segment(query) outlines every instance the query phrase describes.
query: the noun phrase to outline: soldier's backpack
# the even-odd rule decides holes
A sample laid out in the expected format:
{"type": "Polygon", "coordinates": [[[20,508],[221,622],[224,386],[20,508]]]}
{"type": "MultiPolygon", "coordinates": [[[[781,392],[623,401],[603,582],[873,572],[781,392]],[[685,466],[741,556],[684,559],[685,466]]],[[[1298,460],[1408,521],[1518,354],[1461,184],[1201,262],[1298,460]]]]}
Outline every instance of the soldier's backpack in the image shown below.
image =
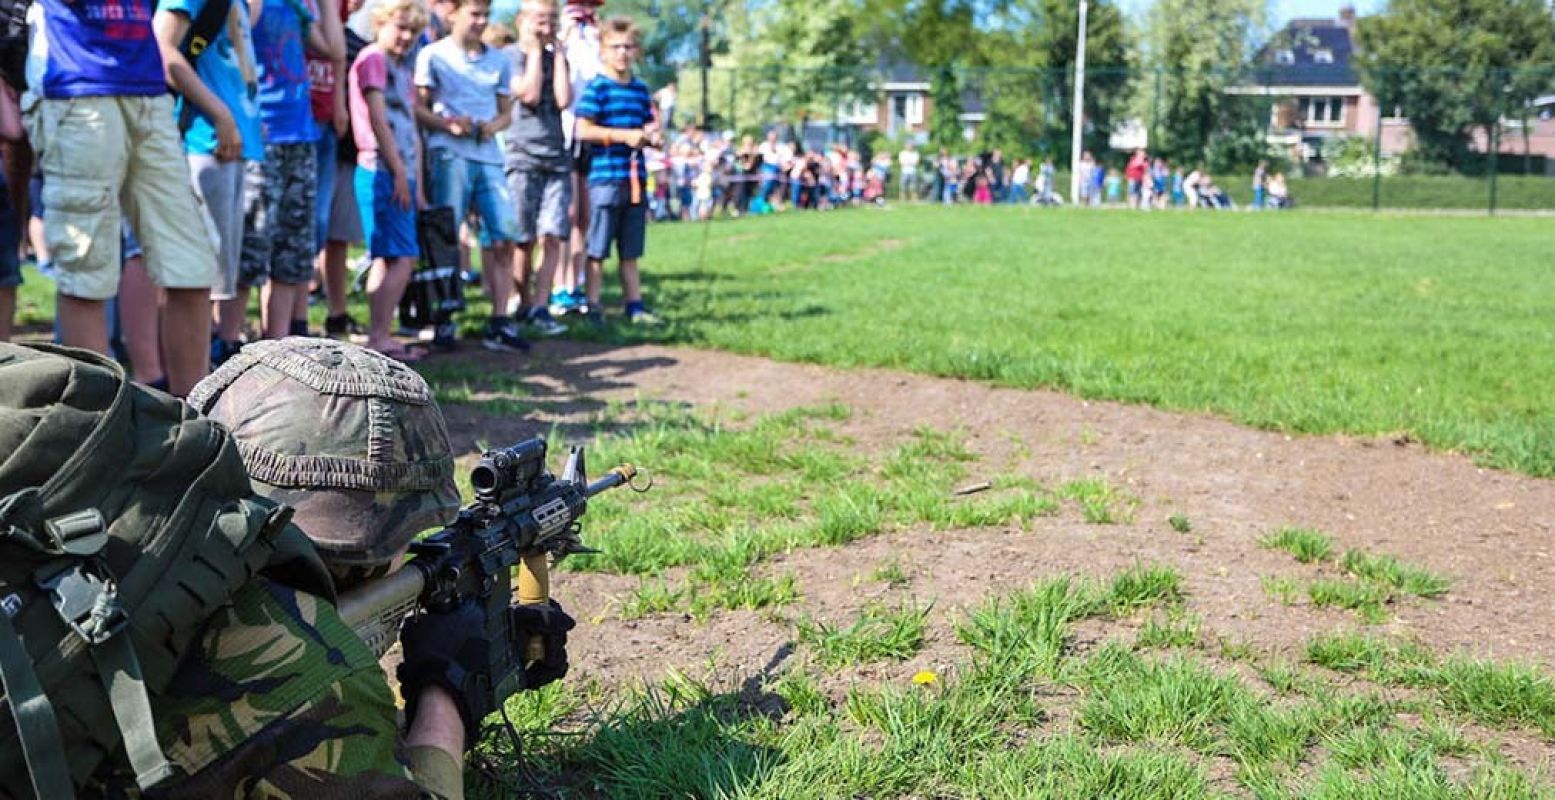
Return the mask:
{"type": "Polygon", "coordinates": [[[82,350],[0,343],[0,672],[5,696],[0,706],[0,796],[66,798],[101,770],[131,774],[143,789],[174,776],[157,742],[152,710],[206,619],[255,573],[297,547],[289,510],[254,496],[235,443],[226,431],[174,398],[130,382],[117,364],[82,350]]]}

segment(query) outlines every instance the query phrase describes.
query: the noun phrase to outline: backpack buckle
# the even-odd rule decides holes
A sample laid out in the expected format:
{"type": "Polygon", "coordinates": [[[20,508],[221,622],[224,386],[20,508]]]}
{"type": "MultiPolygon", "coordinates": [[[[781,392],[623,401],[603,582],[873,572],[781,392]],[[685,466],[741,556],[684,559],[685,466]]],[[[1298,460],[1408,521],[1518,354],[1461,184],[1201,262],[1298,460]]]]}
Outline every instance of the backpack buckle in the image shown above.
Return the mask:
{"type": "Polygon", "coordinates": [[[53,606],[65,623],[89,645],[99,645],[111,638],[126,626],[128,619],[118,598],[117,589],[113,582],[92,574],[78,564],[60,571],[50,578],[39,580],[40,587],[49,593],[53,606]]]}
{"type": "Polygon", "coordinates": [[[106,546],[108,539],[105,521],[101,512],[95,508],[89,508],[46,520],[44,527],[54,547],[63,554],[85,557],[95,556],[106,546]]]}

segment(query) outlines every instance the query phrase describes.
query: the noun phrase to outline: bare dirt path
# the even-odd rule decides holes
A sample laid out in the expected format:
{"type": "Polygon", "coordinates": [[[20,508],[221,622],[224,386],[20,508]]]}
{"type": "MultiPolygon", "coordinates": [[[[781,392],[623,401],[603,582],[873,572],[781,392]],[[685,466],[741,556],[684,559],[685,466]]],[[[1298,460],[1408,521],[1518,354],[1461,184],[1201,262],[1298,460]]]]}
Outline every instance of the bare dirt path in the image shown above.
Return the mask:
{"type": "MultiPolygon", "coordinates": [[[[556,424],[582,423],[607,400],[651,399],[758,413],[835,400],[855,411],[840,427],[864,448],[891,447],[918,425],[963,429],[986,471],[1022,473],[1050,486],[1075,478],[1100,477],[1140,499],[1131,523],[1091,526],[1070,513],[1038,520],[1028,529],[895,533],[840,548],[801,551],[774,559],[763,570],[798,574],[802,600],[782,612],[840,620],[888,590],[937,602],[932,645],[909,664],[888,666],[891,676],[964,658],[950,627],[961,608],[1059,572],[1106,576],[1137,561],[1173,564],[1185,578],[1189,611],[1202,616],[1205,635],[1295,657],[1311,634],[1358,625],[1349,612],[1280,605],[1260,587],[1262,576],[1316,577],[1314,569],[1258,546],[1258,539],[1282,525],[1314,526],[1334,536],[1340,549],[1354,547],[1390,554],[1454,580],[1445,598],[1390,606],[1391,621],[1370,631],[1412,636],[1438,650],[1555,665],[1550,599],[1555,596],[1555,482],[1475,467],[1468,459],[1386,439],[1295,437],[1241,427],[1212,417],[1083,400],[1054,392],[1018,390],[869,369],[847,371],[711,352],[650,346],[607,348],[562,342],[541,344],[520,377],[538,411],[520,418],[500,419],[462,407],[450,410],[456,448],[526,435],[556,424]],[[859,578],[889,560],[902,564],[912,581],[898,591],[859,578]],[[1173,513],[1192,520],[1192,534],[1174,533],[1166,522],[1173,513]]],[[[671,614],[623,623],[609,612],[615,599],[636,585],[636,578],[567,574],[556,579],[556,595],[584,621],[571,645],[577,676],[605,681],[654,680],[672,666],[694,670],[711,664],[747,675],[785,657],[793,628],[753,612],[725,612],[702,624],[671,614]]],[[[493,370],[510,369],[510,362],[480,354],[462,357],[493,370]]]]}

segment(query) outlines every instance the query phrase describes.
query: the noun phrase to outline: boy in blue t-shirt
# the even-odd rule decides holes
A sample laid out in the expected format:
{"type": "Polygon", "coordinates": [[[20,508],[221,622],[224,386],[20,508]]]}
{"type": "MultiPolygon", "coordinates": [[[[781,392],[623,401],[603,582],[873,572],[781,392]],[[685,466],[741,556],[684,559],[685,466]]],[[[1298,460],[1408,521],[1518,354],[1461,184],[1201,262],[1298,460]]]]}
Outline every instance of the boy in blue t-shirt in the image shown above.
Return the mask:
{"type": "Polygon", "coordinates": [[[261,321],[265,339],[307,334],[306,320],[294,322],[294,306],[305,299],[314,268],[315,210],[317,195],[315,150],[317,134],[312,112],[305,48],[332,60],[338,56],[315,23],[317,10],[305,0],[264,0],[253,31],[254,48],[258,59],[258,100],[265,145],[263,163],[250,161],[246,164],[245,233],[242,247],[239,295],[246,300],[248,288],[262,285],[261,321]]]}
{"type": "Polygon", "coordinates": [[[244,162],[263,162],[265,153],[257,95],[257,67],[247,2],[235,0],[227,6],[226,21],[192,65],[181,49],[193,23],[210,4],[226,0],[159,0],[155,28],[169,80],[180,95],[176,111],[194,187],[204,201],[219,239],[219,267],[212,288],[216,332],[212,345],[212,363],[220,364],[237,351],[246,307],[237,291],[244,227],[244,162]]]}
{"type": "Polygon", "coordinates": [[[628,18],[606,20],[601,31],[602,73],[587,86],[575,105],[578,138],[594,145],[590,161],[588,198],[591,211],[586,247],[589,316],[597,325],[603,321],[600,299],[603,260],[609,257],[613,245],[618,251],[627,320],[639,324],[657,324],[660,320],[643,305],[637,264],[645,248],[646,216],[646,170],[641,150],[645,146],[663,146],[649,90],[643,82],[633,76],[632,69],[638,50],[638,30],[628,18]]]}

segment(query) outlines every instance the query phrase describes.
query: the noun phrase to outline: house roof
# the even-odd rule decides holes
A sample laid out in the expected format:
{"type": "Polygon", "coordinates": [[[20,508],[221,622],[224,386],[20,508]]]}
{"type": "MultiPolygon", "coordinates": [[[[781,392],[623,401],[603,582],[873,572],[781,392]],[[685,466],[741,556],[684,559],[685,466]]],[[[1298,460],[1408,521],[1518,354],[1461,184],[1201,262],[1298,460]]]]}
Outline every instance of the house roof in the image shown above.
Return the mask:
{"type": "Polygon", "coordinates": [[[1359,83],[1352,66],[1354,50],[1350,25],[1342,20],[1314,19],[1294,19],[1259,51],[1248,79],[1244,83],[1275,86],[1353,86],[1359,83]]]}

